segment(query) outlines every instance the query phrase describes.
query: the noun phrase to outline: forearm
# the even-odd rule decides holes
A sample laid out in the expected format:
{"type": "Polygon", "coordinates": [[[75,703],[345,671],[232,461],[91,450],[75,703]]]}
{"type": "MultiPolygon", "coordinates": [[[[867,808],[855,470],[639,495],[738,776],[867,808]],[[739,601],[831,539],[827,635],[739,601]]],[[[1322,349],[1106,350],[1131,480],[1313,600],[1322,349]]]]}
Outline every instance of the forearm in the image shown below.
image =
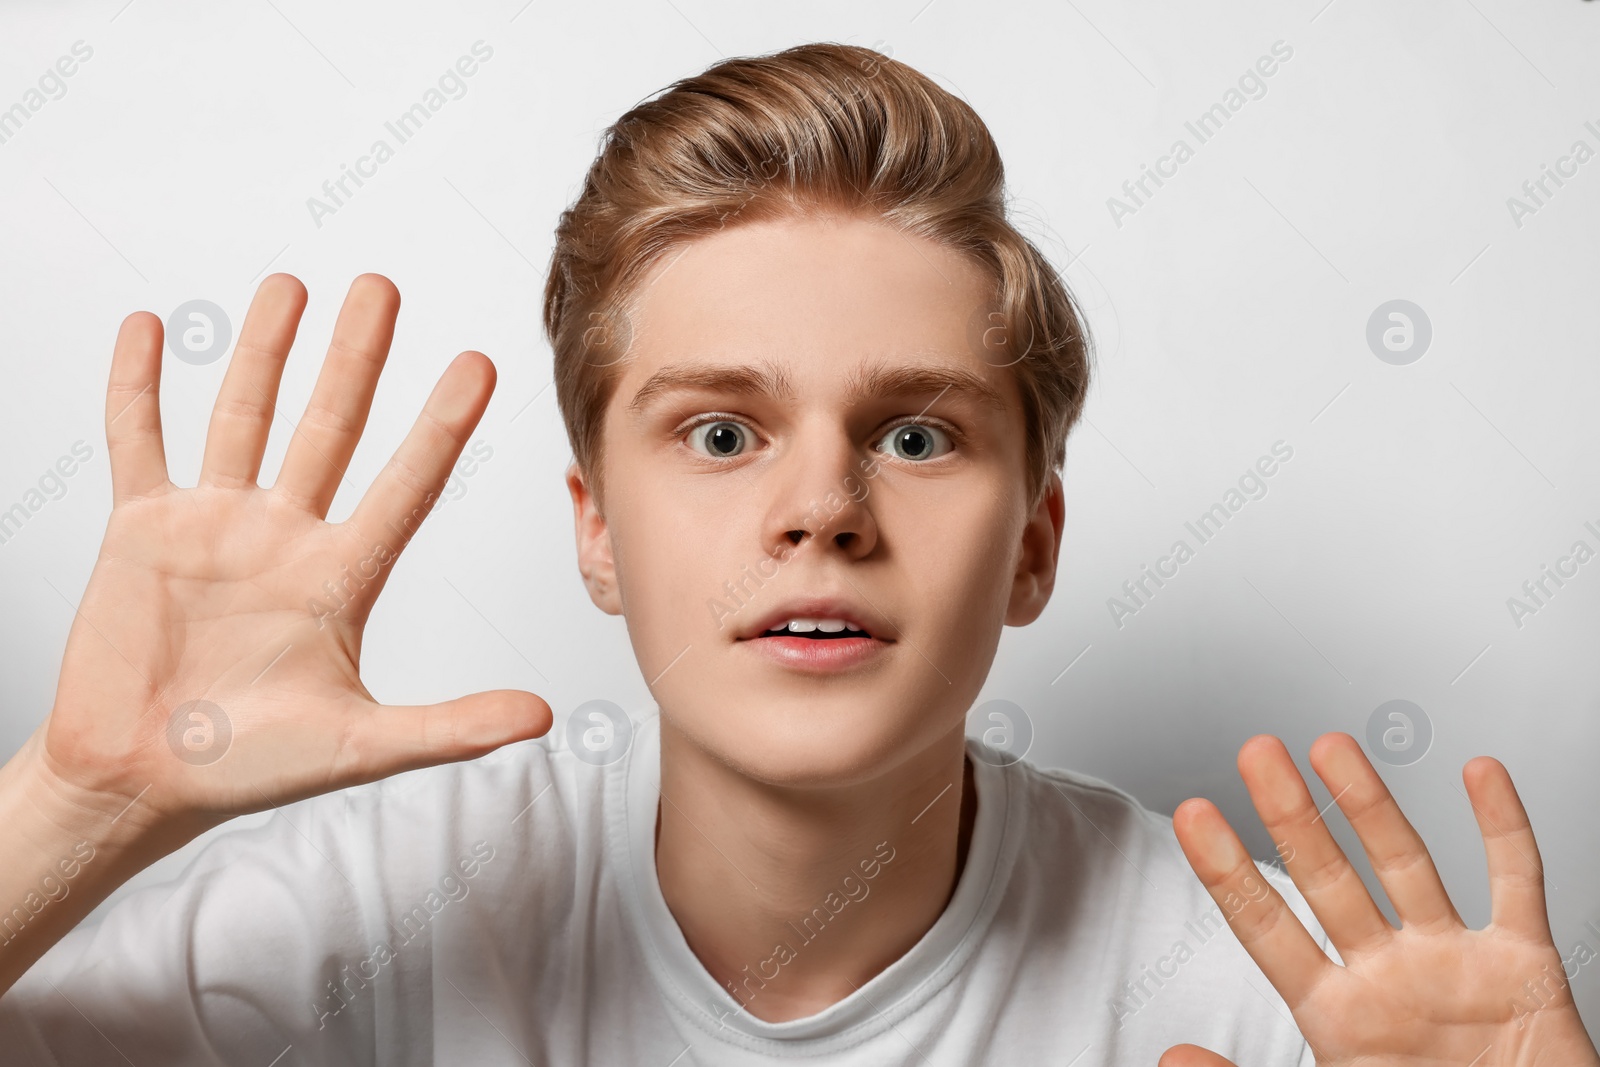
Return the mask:
{"type": "Polygon", "coordinates": [[[38,756],[38,732],[0,770],[0,996],[53,946],[126,880],[193,838],[196,834],[154,830],[146,812],[135,811],[141,801],[85,795],[52,776],[38,756]]]}

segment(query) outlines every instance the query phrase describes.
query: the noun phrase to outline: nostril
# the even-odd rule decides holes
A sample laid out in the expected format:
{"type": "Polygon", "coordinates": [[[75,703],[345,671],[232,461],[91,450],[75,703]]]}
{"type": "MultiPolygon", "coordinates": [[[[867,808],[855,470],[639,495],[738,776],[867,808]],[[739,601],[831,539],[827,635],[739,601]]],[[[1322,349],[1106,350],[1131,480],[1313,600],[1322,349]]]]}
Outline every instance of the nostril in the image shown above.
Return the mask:
{"type": "Polygon", "coordinates": [[[787,536],[793,544],[799,544],[805,533],[805,530],[791,530],[787,532],[787,536]]]}

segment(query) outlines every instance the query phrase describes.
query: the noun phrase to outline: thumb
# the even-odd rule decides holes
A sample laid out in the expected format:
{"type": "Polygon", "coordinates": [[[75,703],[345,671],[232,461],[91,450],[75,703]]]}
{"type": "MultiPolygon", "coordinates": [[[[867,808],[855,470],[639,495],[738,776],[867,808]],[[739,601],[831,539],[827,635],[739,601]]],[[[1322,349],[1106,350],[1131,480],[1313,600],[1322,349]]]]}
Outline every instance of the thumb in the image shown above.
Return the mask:
{"type": "Polygon", "coordinates": [[[1236,1067],[1231,1061],[1213,1052],[1192,1044],[1182,1044],[1170,1048],[1160,1057],[1157,1067],[1236,1067]]]}
{"type": "Polygon", "coordinates": [[[476,758],[505,745],[545,735],[554,723],[551,708],[543,699],[530,692],[506,689],[478,693],[430,705],[405,706],[372,704],[366,711],[353,714],[347,726],[347,751],[359,782],[365,783],[405,771],[476,758]]]}

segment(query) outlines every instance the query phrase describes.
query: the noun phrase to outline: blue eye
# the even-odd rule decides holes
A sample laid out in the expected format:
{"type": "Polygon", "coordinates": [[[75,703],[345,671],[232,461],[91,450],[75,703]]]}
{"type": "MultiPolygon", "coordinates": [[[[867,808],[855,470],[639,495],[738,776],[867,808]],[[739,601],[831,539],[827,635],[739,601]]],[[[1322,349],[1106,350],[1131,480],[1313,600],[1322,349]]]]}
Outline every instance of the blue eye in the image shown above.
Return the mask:
{"type": "Polygon", "coordinates": [[[746,429],[738,423],[724,420],[702,424],[691,429],[688,441],[696,451],[714,458],[727,458],[738,454],[744,450],[747,437],[746,429]]]}
{"type": "Polygon", "coordinates": [[[953,446],[948,434],[938,427],[918,422],[907,422],[892,428],[878,443],[879,450],[889,451],[898,458],[914,461],[927,460],[949,452],[953,446]]]}

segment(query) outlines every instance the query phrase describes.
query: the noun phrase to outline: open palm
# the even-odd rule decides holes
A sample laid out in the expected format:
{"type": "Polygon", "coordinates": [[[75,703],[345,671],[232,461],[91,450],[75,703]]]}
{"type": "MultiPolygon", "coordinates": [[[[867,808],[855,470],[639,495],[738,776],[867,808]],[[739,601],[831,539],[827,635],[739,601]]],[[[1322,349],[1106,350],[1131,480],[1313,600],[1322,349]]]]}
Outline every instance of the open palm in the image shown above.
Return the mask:
{"type": "Polygon", "coordinates": [[[213,411],[198,485],[180,489],[167,479],[158,401],[162,340],[161,320],[141,311],[123,321],[113,360],[106,410],[114,502],[100,554],[70,631],[53,709],[32,739],[46,769],[66,786],[129,801],[131,817],[147,824],[182,824],[192,833],[237,815],[424,766],[464,759],[549,730],[550,708],[532,693],[495,690],[431,706],[386,708],[373,700],[358,675],[363,625],[400,552],[428,513],[494,389],[494,367],[481,353],[461,353],[442,376],[411,431],[345,523],[327,523],[326,515],[360,437],[393,334],[400,294],[380,275],[363,275],[352,284],[318,380],[272,488],[257,485],[282,372],[307,296],[293,276],[274,274],[261,283],[249,311],[213,411]]]}
{"type": "MultiPolygon", "coordinates": [[[[1492,900],[1492,920],[1484,929],[1467,928],[1450,901],[1428,852],[1353,737],[1336,732],[1319,738],[1310,751],[1312,765],[1357,833],[1402,925],[1391,927],[1329,831],[1282,742],[1271,736],[1254,737],[1241,748],[1239,766],[1259,815],[1285,856],[1285,865],[1344,964],[1331,961],[1275,890],[1242,910],[1223,909],[1235,934],[1288,1006],[1321,1067],[1595,1067],[1600,1061],[1573,1002],[1548,922],[1540,857],[1526,813],[1504,766],[1488,756],[1467,762],[1462,776],[1485,843],[1492,900]]],[[[1175,831],[1192,868],[1219,904],[1259,874],[1245,849],[1213,804],[1189,799],[1174,814],[1175,831]]],[[[1158,1067],[1232,1067],[1223,1057],[1189,1044],[1167,1050],[1158,1067]]]]}

